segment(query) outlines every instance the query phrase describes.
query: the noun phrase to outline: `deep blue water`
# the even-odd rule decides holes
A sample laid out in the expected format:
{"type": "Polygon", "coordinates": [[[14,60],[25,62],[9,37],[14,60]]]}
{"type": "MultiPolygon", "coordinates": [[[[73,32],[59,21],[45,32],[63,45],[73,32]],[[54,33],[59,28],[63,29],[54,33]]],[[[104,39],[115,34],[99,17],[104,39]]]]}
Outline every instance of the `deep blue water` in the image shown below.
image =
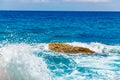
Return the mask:
{"type": "Polygon", "coordinates": [[[0,14],[0,40],[2,41],[7,39],[8,40],[11,42],[30,42],[30,43],[35,42],[41,43],[42,42],[47,42],[47,43],[55,41],[66,42],[71,42],[75,41],[80,42],[99,42],[107,44],[119,44],[120,38],[120,12],[43,12],[37,11],[33,12],[31,11],[26,12],[24,11],[1,11],[0,14]],[[17,38],[17,41],[16,40],[17,38]]]}
{"type": "Polygon", "coordinates": [[[118,80],[120,79],[119,74],[120,76],[120,12],[74,12],[70,11],[66,12],[62,11],[0,11],[0,46],[1,46],[0,50],[0,54],[4,57],[4,61],[5,67],[6,67],[11,80],[65,80],[118,80]],[[87,47],[95,51],[97,53],[93,55],[73,55],[59,54],[51,51],[47,49],[47,45],[51,42],[61,42],[71,44],[71,45],[87,47]],[[23,71],[20,73],[18,72],[23,71]]]}

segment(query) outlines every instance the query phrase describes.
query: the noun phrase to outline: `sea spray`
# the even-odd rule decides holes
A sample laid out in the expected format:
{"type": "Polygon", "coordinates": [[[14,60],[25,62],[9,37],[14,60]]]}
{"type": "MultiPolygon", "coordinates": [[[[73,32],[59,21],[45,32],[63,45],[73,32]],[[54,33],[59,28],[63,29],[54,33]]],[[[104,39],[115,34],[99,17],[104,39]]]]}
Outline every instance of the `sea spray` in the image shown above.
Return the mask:
{"type": "Polygon", "coordinates": [[[119,58],[120,54],[119,55],[120,50],[120,46],[118,45],[107,45],[99,43],[94,42],[90,43],[73,42],[71,43],[67,43],[75,46],[80,46],[89,48],[92,50],[96,51],[97,53],[91,55],[75,54],[67,54],[54,52],[48,49],[48,44],[44,43],[31,43],[33,44],[22,43],[10,44],[2,45],[0,49],[1,59],[3,60],[2,64],[4,68],[7,72],[6,75],[9,76],[10,80],[53,80],[69,80],[76,79],[76,80],[80,79],[82,80],[87,79],[91,79],[96,80],[94,79],[100,78],[97,80],[103,79],[107,80],[108,78],[109,80],[116,79],[114,80],[119,79],[120,71],[118,70],[119,68],[120,62],[119,58]]]}
{"type": "Polygon", "coordinates": [[[74,46],[79,46],[88,48],[96,52],[97,53],[109,53],[107,54],[112,53],[120,53],[120,46],[118,45],[107,45],[100,43],[96,42],[86,43],[77,42],[73,42],[71,43],[67,43],[74,46]]]}
{"type": "Polygon", "coordinates": [[[8,74],[9,74],[10,80],[51,80],[50,75],[50,73],[48,69],[47,70],[47,66],[43,59],[34,55],[33,53],[37,52],[37,50],[40,51],[37,49],[35,47],[28,44],[7,44],[9,45],[5,45],[5,46],[0,48],[0,54],[1,54],[4,61],[5,62],[1,64],[4,64],[8,74]]]}

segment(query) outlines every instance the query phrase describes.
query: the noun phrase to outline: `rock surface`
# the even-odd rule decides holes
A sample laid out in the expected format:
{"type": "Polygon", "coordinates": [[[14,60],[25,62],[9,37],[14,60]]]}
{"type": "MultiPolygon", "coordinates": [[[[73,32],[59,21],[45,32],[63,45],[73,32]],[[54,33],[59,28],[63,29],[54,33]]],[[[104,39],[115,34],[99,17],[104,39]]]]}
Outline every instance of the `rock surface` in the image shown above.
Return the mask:
{"type": "Polygon", "coordinates": [[[48,46],[50,50],[57,52],[68,53],[76,54],[77,53],[82,53],[91,54],[95,53],[95,52],[87,48],[81,47],[75,47],[68,44],[58,43],[50,43],[48,46]]]}

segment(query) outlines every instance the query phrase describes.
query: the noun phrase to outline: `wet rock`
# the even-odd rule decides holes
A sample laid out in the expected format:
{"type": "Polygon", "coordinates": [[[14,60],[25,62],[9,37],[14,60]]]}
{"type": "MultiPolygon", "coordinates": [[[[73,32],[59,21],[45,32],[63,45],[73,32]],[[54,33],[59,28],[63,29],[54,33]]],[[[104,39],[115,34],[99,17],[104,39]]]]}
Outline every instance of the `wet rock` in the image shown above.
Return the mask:
{"type": "Polygon", "coordinates": [[[78,53],[82,53],[91,54],[95,53],[95,52],[87,48],[81,47],[75,47],[68,44],[59,43],[55,42],[57,43],[51,43],[48,45],[49,49],[56,52],[69,53],[75,54],[78,53]]]}

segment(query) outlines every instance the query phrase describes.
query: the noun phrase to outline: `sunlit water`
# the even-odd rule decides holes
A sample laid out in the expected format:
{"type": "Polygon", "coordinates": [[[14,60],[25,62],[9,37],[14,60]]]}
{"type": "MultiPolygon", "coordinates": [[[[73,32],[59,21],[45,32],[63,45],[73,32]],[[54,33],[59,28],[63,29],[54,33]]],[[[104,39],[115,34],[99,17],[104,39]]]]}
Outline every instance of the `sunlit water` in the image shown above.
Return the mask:
{"type": "Polygon", "coordinates": [[[120,78],[120,25],[120,21],[119,23],[120,18],[119,13],[113,12],[105,13],[107,12],[2,12],[4,11],[0,12],[0,80],[119,80],[120,78]],[[96,53],[91,55],[83,54],[66,54],[54,52],[49,50],[47,45],[51,42],[57,42],[62,42],[75,46],[79,46],[88,48],[96,52],[96,53]]]}

